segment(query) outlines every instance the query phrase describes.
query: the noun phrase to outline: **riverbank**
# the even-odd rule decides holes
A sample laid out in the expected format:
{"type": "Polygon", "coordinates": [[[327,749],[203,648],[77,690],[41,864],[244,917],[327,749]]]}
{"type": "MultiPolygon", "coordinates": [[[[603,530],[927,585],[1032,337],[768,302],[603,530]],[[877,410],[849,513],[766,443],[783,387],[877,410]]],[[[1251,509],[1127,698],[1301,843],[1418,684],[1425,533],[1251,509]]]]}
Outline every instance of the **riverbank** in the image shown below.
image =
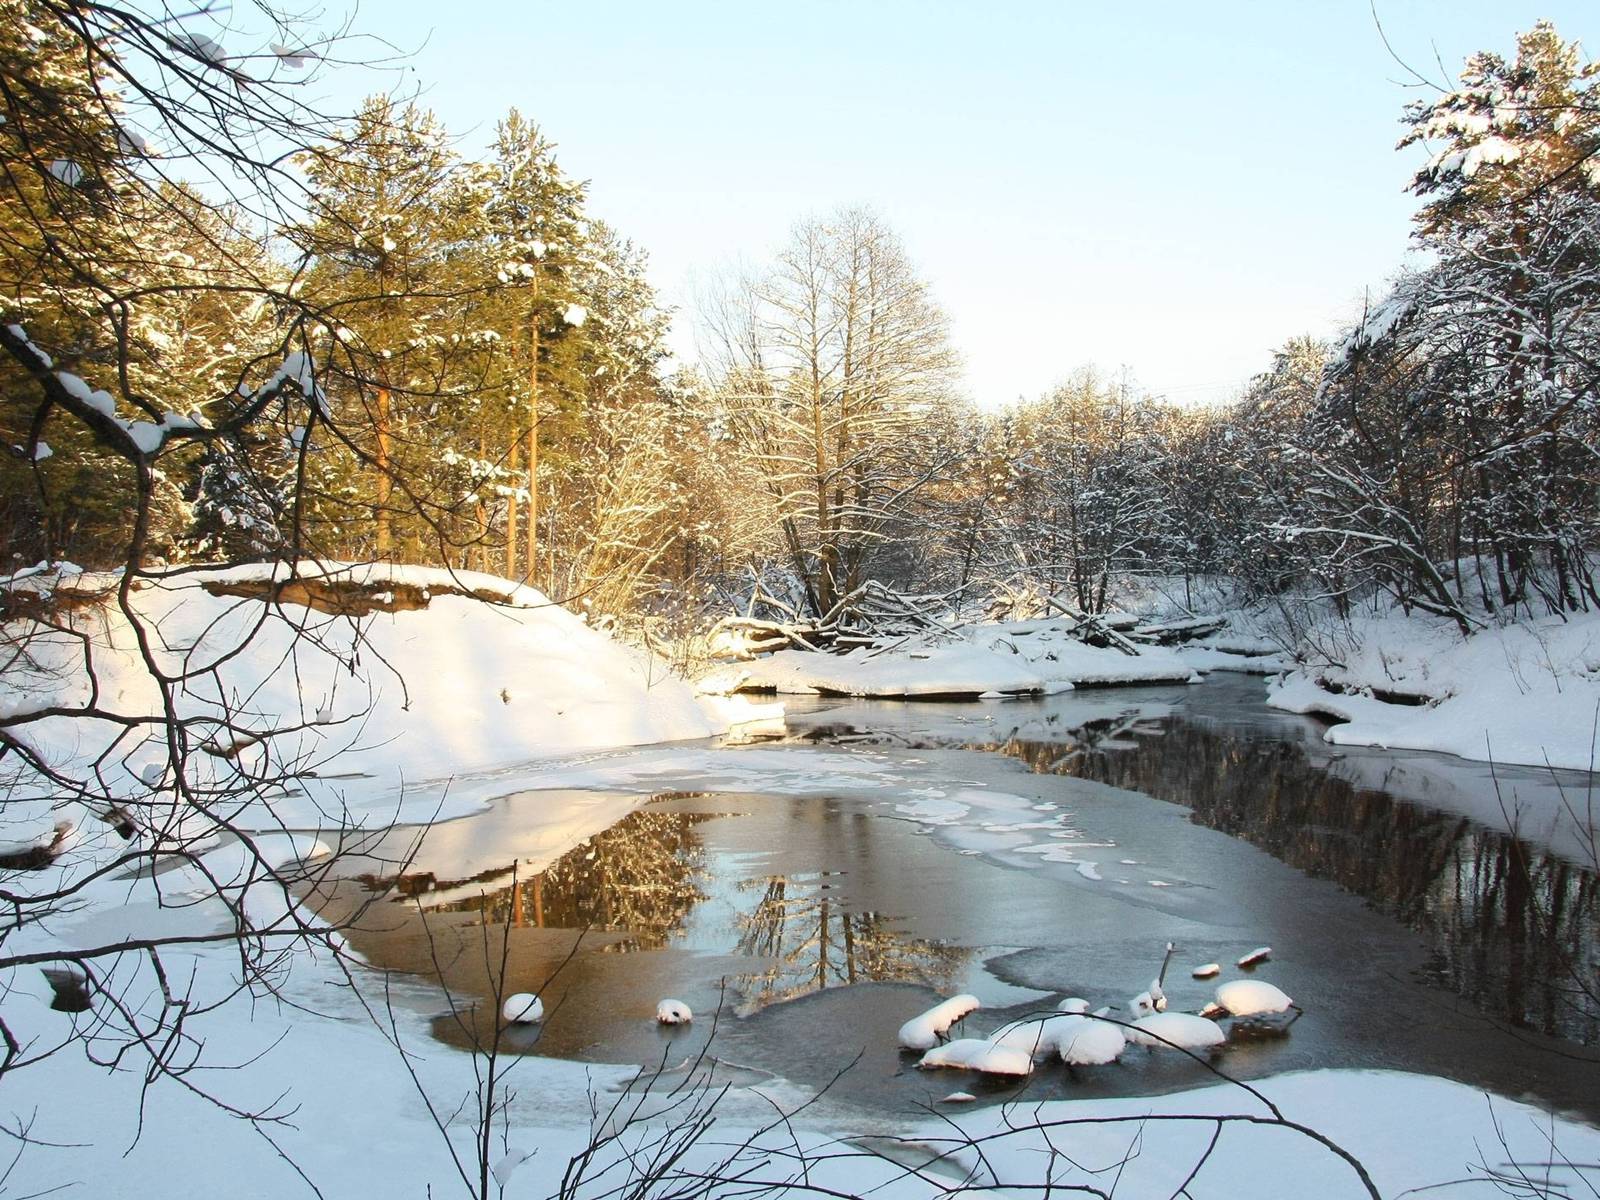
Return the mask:
{"type": "MultiPolygon", "coordinates": [[[[666,811],[742,812],[695,828],[736,837],[716,859],[690,858],[680,867],[713,896],[747,906],[760,898],[738,888],[739,878],[785,877],[788,895],[850,912],[902,912],[892,924],[908,942],[1012,946],[996,967],[1005,978],[952,977],[952,988],[986,990],[985,1032],[1028,1000],[1031,989],[1054,1004],[1051,986],[1117,1001],[1152,972],[1161,938],[1181,930],[1183,969],[1202,958],[1231,958],[1260,938],[1277,945],[1268,968],[1308,1009],[1287,1040],[1239,1046],[1218,1065],[1254,1077],[1260,1066],[1343,1036],[1354,1054],[1376,1032],[1403,1046],[1422,1022],[1456,1028],[1460,1052],[1482,1054],[1493,1029],[1456,1014],[1439,1022],[1425,994],[1374,1008],[1353,980],[1406,967],[1372,934],[1377,919],[1359,899],[1324,886],[1218,832],[1195,829],[1182,808],[1133,794],[1024,771],[1018,761],[975,752],[790,745],[729,750],[659,747],[544,765],[543,783],[631,779],[632,794],[617,792],[607,812],[636,811],[653,793],[760,784],[792,795],[755,807],[754,797],[724,794],[665,801],[666,811]],[[1097,881],[1026,851],[1049,842],[1052,821],[1172,886],[1141,886],[1190,912],[1174,924],[1173,914],[1136,903],[1137,887],[1097,881]],[[1050,919],[1052,878],[1072,889],[1071,922],[1050,919]],[[1336,950],[1316,941],[1339,922],[1356,922],[1336,950]],[[905,878],[876,877],[873,864],[903,863],[905,878]],[[865,807],[840,806],[830,796],[857,794],[865,807]],[[1202,933],[1230,910],[1232,929],[1202,933]]],[[[972,1154],[947,1139],[993,1138],[984,1145],[996,1178],[977,1187],[1035,1182],[1049,1124],[1053,1144],[1090,1169],[1113,1168],[1139,1135],[1141,1153],[1124,1169],[1117,1195],[1165,1197],[1203,1154],[1215,1126],[1206,1120],[1133,1119],[1221,1114],[1270,1120],[1271,1113],[1250,1092],[1211,1084],[1204,1065],[1140,1053],[1109,1079],[1045,1072],[1004,1110],[945,1108],[961,1133],[911,1107],[864,1107],[852,1074],[823,1089],[863,1043],[892,1072],[894,1026],[926,1004],[923,989],[831,988],[795,1003],[777,1003],[764,1025],[724,1015],[713,1031],[714,1002],[689,992],[701,1018],[668,1042],[650,1021],[657,991],[697,988],[714,996],[727,960],[638,948],[594,956],[632,982],[636,993],[608,990],[612,1022],[631,1023],[646,1059],[674,1065],[710,1043],[711,1053],[744,1063],[756,1047],[752,1037],[789,1050],[788,1072],[730,1072],[707,1081],[734,1085],[719,1105],[716,1137],[685,1149],[682,1171],[730,1170],[735,1146],[761,1134],[767,1155],[736,1160],[796,1189],[795,1141],[775,1142],[777,1113],[805,1109],[780,1128],[797,1141],[813,1164],[809,1180],[854,1194],[880,1183],[907,1197],[939,1196],[972,1164],[972,1154]],[[1102,1088],[1143,1077],[1166,1094],[1142,1097],[1107,1095],[1102,1088]]],[[[264,1126],[278,1147],[329,1194],[460,1190],[446,1141],[422,1106],[423,1093],[444,1113],[448,1140],[469,1167],[476,1161],[469,1116],[477,1090],[472,1058],[439,1040],[449,1007],[423,980],[355,967],[353,977],[327,956],[301,960],[286,983],[281,1005],[225,1010],[207,1027],[214,1046],[228,1045],[232,1062],[264,1052],[247,1070],[201,1077],[233,1105],[266,1104],[283,1095],[285,1123],[264,1126]]],[[[281,1196],[304,1186],[284,1159],[253,1130],[165,1080],[147,1110],[143,1136],[129,1155],[125,1118],[137,1110],[142,1080],[64,1055],[7,1081],[12,1103],[38,1112],[33,1136],[75,1139],[73,1151],[31,1147],[14,1176],[20,1187],[63,1181],[67,1161],[77,1178],[131,1194],[281,1196]]],[[[1476,1163],[1548,1162],[1553,1139],[1572,1161],[1591,1162],[1599,1149],[1593,1127],[1427,1075],[1327,1069],[1250,1079],[1291,1121],[1334,1139],[1361,1162],[1382,1195],[1469,1174],[1476,1163]],[[1418,1110],[1430,1113],[1425,1152],[1403,1126],[1418,1110]]],[[[535,1151],[507,1180],[506,1196],[546,1197],[590,1137],[590,1093],[602,1108],[636,1100],[620,1091],[632,1068],[538,1057],[502,1061],[508,1089],[504,1136],[495,1135],[495,1163],[507,1149],[535,1151]]],[[[508,854],[535,869],[556,849],[546,834],[580,827],[573,808],[606,804],[603,795],[546,791],[437,830],[415,867],[439,885],[416,893],[422,904],[453,903],[446,884],[460,872],[485,873],[508,854]]],[[[1229,1121],[1200,1180],[1218,1194],[1362,1196],[1359,1175],[1323,1145],[1292,1129],[1229,1121]]],[[[628,847],[585,832],[571,860],[604,872],[613,854],[626,853],[627,877],[638,860],[628,847]]],[[[204,996],[231,977],[226,953],[197,952],[191,961],[204,996]]],[[[900,1078],[928,1103],[962,1087],[986,1091],[961,1076],[900,1078]]],[[[1194,1008],[1210,988],[1174,972],[1174,1006],[1194,1008]]],[[[43,1020],[23,1030],[45,1044],[73,1018],[38,1006],[43,1020]]],[[[552,1007],[550,1037],[583,1015],[576,996],[552,1007]]],[[[1158,693],[1125,705],[1135,725],[1159,710],[1158,693]]],[[[631,1137],[659,1138],[670,1121],[654,1117],[631,1137]]],[[[559,891],[547,881],[545,899],[555,913],[559,891]]],[[[640,896],[668,893],[649,877],[640,896]]],[[[1484,1185],[1441,1190],[1469,1197],[1484,1185]]]]}
{"type": "MultiPolygon", "coordinates": [[[[466,755],[475,768],[426,799],[380,792],[371,772],[351,782],[352,793],[434,822],[418,852],[376,854],[368,879],[404,901],[371,916],[428,910],[480,961],[501,931],[532,944],[513,984],[551,995],[548,1035],[564,1056],[508,1058],[493,1165],[534,1152],[507,1177],[506,1196],[548,1196],[591,1136],[591,1100],[612,1104],[633,1070],[596,1059],[593,1015],[624,1031],[631,1060],[675,1064],[701,1050],[762,1068],[709,1076],[707,1086],[734,1085],[719,1103],[718,1132],[677,1158],[684,1171],[733,1171],[744,1138],[793,1137],[821,1180],[849,1191],[880,1182],[898,1195],[940,1195],[971,1165],[965,1149],[939,1142],[951,1129],[916,1110],[964,1084],[905,1072],[891,1030],[939,991],[978,989],[993,1023],[1071,991],[1116,1004],[1148,983],[1160,945],[1177,939],[1189,957],[1231,961],[1263,941],[1278,945],[1272,972],[1310,1011],[1286,1041],[1234,1047],[1220,1064],[1256,1079],[1296,1123],[1336,1135],[1388,1192],[1449,1179],[1496,1137],[1479,1089],[1425,1077],[1327,1070],[1277,1077],[1279,1070],[1316,1061],[1389,1061],[1412,1040],[1442,1069],[1478,1054],[1494,1027],[1455,1007],[1447,1028],[1419,1030],[1436,1000],[1424,987],[1372,994],[1423,959],[1425,947],[1389,932],[1363,900],[1312,880],[1222,830],[1199,828],[1180,804],[1041,769],[1077,752],[1117,753],[1167,736],[1186,770],[1239,755],[1199,753],[1160,722],[1207,695],[1206,684],[962,705],[894,705],[883,741],[862,740],[839,710],[798,719],[796,735],[841,739],[826,745],[616,745],[595,704],[653,706],[652,692],[597,693],[575,745],[539,742],[543,757],[522,764],[466,755]],[[727,976],[765,970],[772,955],[756,952],[762,918],[819,925],[779,931],[783,947],[845,946],[887,964],[925,962],[951,971],[857,985],[843,956],[824,962],[825,989],[785,994],[796,971],[778,972],[747,1020],[716,1013],[727,976]],[[1392,1122],[1419,1104],[1444,1115],[1428,1156],[1392,1134],[1392,1122]],[[702,1018],[668,1041],[650,1017],[663,993],[688,998],[702,1018]],[[922,721],[964,732],[960,746],[1041,747],[1037,760],[917,741],[922,721]],[[548,952],[598,924],[592,967],[548,952]],[[600,990],[562,1001],[561,988],[587,971],[600,990]],[[863,1076],[829,1081],[864,1046],[863,1076]],[[863,1150],[860,1134],[908,1139],[863,1150]]],[[[479,1153],[471,1116],[481,1099],[477,1060],[445,1037],[469,988],[447,999],[418,973],[441,973],[433,937],[412,938],[413,962],[390,961],[354,930],[277,963],[274,992],[243,1003],[233,943],[174,945],[166,959],[190,995],[174,1073],[152,1080],[83,1055],[112,1043],[102,1011],[60,1012],[48,981],[31,965],[10,971],[5,1023],[34,1065],[7,1073],[7,1099],[31,1137],[11,1177],[21,1192],[80,1182],[127,1194],[284,1196],[305,1187],[300,1171],[329,1194],[471,1190],[479,1153]],[[249,1121],[206,1102],[200,1088],[249,1121]]],[[[492,687],[534,689],[557,722],[563,665],[606,671],[610,653],[542,607],[454,611],[455,595],[430,595],[428,608],[376,613],[363,654],[418,654],[422,681],[440,691],[446,665],[482,670],[456,712],[379,697],[394,737],[365,748],[372,769],[414,770],[462,741],[509,704],[492,687]],[[509,674],[503,654],[458,655],[510,617],[571,653],[509,674]],[[426,745],[435,716],[452,733],[426,745]]],[[[1135,1113],[1271,1115],[1249,1092],[1194,1090],[1212,1077],[1203,1064],[1145,1056],[1098,1083],[1057,1070],[1009,1099],[1024,1128],[1002,1132],[998,1110],[950,1110],[970,1138],[994,1136],[995,1187],[1039,1180],[1040,1121],[1057,1123],[1081,1163],[1112,1166],[1132,1142],[1135,1113]]],[[[166,872],[158,905],[137,875],[83,885],[73,907],[27,935],[70,947],[224,929],[231,914],[202,893],[206,872],[269,929],[287,916],[284,894],[223,872],[229,848],[208,844],[194,873],[166,872]]],[[[1347,1163],[1294,1130],[1232,1120],[1202,1177],[1229,1194],[1284,1195],[1285,1178],[1326,1180],[1325,1195],[1360,1182],[1347,1163]]],[[[1118,1195],[1168,1194],[1204,1152],[1213,1121],[1148,1123],[1118,1195]]],[[[1495,1100],[1512,1155],[1549,1154],[1548,1130],[1578,1162],[1596,1157],[1589,1126],[1495,1100]]],[[[673,1126],[659,1115],[607,1151],[614,1173],[585,1194],[598,1195],[631,1169],[622,1155],[673,1126]]],[[[316,856],[309,830],[279,828],[282,862],[316,856]]],[[[773,1149],[760,1168],[795,1190],[797,1160],[773,1149]]],[[[1170,989],[1180,1007],[1198,1009],[1210,987],[1180,977],[1170,989]]],[[[120,1000],[157,985],[148,972],[113,981],[120,1000]]],[[[505,738],[560,737],[561,726],[532,720],[505,738]]],[[[263,708],[273,673],[240,664],[263,708]]],[[[347,615],[319,613],[318,636],[345,636],[347,615]]],[[[678,684],[660,715],[689,714],[678,684]]],[[[221,625],[197,621],[186,653],[221,625]]],[[[373,601],[393,605],[399,589],[377,586],[373,601]]]]}
{"type": "Polygon", "coordinates": [[[1451,621],[1415,611],[1358,617],[1308,630],[1296,653],[1301,665],[1275,685],[1268,702],[1289,712],[1321,714],[1338,722],[1326,735],[1331,744],[1436,751],[1475,760],[1594,770],[1600,726],[1600,612],[1533,618],[1510,624],[1489,624],[1464,637],[1451,621]]]}

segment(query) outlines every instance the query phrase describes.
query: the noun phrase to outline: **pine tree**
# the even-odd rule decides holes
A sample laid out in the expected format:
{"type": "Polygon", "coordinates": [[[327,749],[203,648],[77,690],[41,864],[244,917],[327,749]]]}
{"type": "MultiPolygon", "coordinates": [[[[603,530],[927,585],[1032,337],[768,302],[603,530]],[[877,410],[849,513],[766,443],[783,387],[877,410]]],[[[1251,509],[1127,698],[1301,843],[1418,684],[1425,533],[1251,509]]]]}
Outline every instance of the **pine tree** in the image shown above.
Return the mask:
{"type": "Polygon", "coordinates": [[[472,540],[472,455],[457,448],[467,436],[497,337],[471,301],[482,288],[482,180],[462,167],[433,115],[377,96],[365,103],[354,126],[342,140],[307,158],[311,217],[283,231],[301,253],[304,291],[326,311],[332,327],[325,341],[327,392],[333,407],[332,430],[339,436],[317,458],[308,520],[321,548],[351,554],[450,559],[461,542],[472,540]]]}

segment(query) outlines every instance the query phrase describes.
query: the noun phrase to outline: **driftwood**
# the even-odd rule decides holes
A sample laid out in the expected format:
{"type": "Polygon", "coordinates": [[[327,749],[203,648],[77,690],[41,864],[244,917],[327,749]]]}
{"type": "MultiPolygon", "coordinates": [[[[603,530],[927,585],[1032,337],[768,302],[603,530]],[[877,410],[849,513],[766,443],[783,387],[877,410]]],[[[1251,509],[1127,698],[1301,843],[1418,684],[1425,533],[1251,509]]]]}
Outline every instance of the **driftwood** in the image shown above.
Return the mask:
{"type": "Polygon", "coordinates": [[[949,596],[916,596],[899,593],[876,581],[868,581],[839,599],[821,618],[801,614],[796,607],[768,593],[757,584],[746,615],[722,617],[710,630],[717,657],[747,658],[781,649],[842,652],[864,647],[880,647],[912,637],[960,637],[958,631],[933,614],[945,611],[949,596]],[[758,609],[773,616],[756,616],[758,609]]]}
{"type": "MultiPolygon", "coordinates": [[[[934,614],[947,613],[952,594],[916,596],[899,593],[876,581],[868,581],[842,598],[820,618],[801,613],[798,606],[770,594],[757,579],[745,614],[723,617],[710,630],[713,657],[744,660],[783,649],[841,653],[868,647],[872,654],[887,653],[909,642],[961,638],[963,632],[934,614]]],[[[1193,618],[1147,625],[1128,613],[1085,613],[1061,597],[1035,593],[1002,595],[988,607],[986,621],[1006,625],[1013,636],[1024,637],[1046,631],[1071,636],[1089,645],[1137,656],[1147,647],[1177,645],[1224,629],[1227,618],[1193,618]],[[1038,616],[1020,621],[1014,614],[1024,608],[1038,616]],[[1005,613],[1013,613],[1010,620],[998,619],[1005,613]]]]}
{"type": "Polygon", "coordinates": [[[1129,631],[1128,636],[1137,641],[1166,646],[1182,644],[1220,631],[1228,625],[1226,617],[1196,618],[1139,626],[1129,631]]]}

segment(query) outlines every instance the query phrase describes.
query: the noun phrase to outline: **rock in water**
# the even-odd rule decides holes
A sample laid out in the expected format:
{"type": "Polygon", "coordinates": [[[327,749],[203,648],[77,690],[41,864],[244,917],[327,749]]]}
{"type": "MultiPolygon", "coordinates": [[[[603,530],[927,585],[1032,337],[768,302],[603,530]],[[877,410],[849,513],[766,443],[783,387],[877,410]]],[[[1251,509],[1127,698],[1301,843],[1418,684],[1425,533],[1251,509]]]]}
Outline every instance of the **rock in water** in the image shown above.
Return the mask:
{"type": "Polygon", "coordinates": [[[656,1011],[656,1019],[659,1024],[666,1025],[686,1024],[692,1022],[692,1013],[688,1005],[677,999],[664,999],[658,1003],[656,1011]]]}
{"type": "Polygon", "coordinates": [[[538,996],[532,993],[516,993],[504,999],[501,1014],[505,1021],[513,1023],[537,1023],[543,1020],[544,1006],[538,996]]]}

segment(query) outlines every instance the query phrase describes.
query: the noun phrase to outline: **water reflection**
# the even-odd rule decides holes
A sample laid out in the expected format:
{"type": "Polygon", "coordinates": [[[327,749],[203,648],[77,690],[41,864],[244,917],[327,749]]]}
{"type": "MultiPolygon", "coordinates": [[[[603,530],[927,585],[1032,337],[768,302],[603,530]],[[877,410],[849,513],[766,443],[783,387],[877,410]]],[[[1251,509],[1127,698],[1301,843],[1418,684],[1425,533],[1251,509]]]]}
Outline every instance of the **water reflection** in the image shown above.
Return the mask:
{"type": "MultiPolygon", "coordinates": [[[[693,828],[715,814],[644,810],[593,836],[538,873],[517,875],[512,864],[470,881],[480,885],[476,895],[460,895],[467,890],[460,882],[434,886],[460,897],[431,907],[438,911],[476,914],[483,923],[542,928],[627,932],[628,938],[604,944],[609,953],[660,948],[681,931],[691,909],[706,897],[701,885],[707,878],[704,851],[693,828]]],[[[401,897],[419,895],[413,880],[405,877],[390,881],[401,897]]]]}
{"type": "Polygon", "coordinates": [[[1600,1041],[1600,882],[1595,874],[1560,856],[1457,815],[1420,807],[1338,777],[1310,758],[1304,745],[1178,714],[1156,723],[1138,715],[1089,721],[1064,740],[1009,739],[972,745],[1023,760],[1036,771],[1088,779],[1190,806],[1196,821],[1249,842],[1313,876],[1334,881],[1429,937],[1433,951],[1426,976],[1513,1025],[1583,1042],[1600,1041]]]}
{"type": "Polygon", "coordinates": [[[739,952],[766,959],[768,967],[740,976],[741,1014],[824,988],[866,982],[915,982],[944,990],[970,959],[968,949],[905,937],[888,917],[873,911],[852,912],[841,874],[825,871],[813,876],[778,876],[740,881],[740,891],[761,893],[755,908],[739,916],[739,952]]]}
{"type": "MultiPolygon", "coordinates": [[[[455,998],[455,1012],[435,1023],[438,1037],[466,1046],[493,1035],[492,1005],[471,1002],[494,995],[496,964],[504,957],[505,990],[533,990],[549,997],[546,1029],[514,1048],[561,1054],[590,1051],[626,1057],[659,996],[685,992],[683,954],[701,963],[697,1007],[724,1002],[741,1016],[822,989],[866,982],[909,982],[946,990],[969,965],[972,950],[910,936],[896,916],[879,910],[873,880],[820,861],[821,848],[794,834],[776,858],[786,869],[804,863],[824,869],[762,871],[757,856],[714,849],[703,836],[707,822],[744,824],[752,818],[688,807],[706,798],[687,794],[659,798],[534,871],[524,861],[452,879],[448,856],[425,869],[389,875],[370,868],[315,902],[334,918],[378,894],[385,902],[369,907],[349,934],[354,947],[375,965],[439,977],[455,998]],[[605,965],[616,955],[630,955],[631,967],[605,965]]],[[[862,818],[852,845],[870,848],[876,823],[862,818]]],[[[484,848],[474,844],[461,861],[480,863],[484,848]]],[[[821,823],[833,838],[837,817],[821,823]]]]}

